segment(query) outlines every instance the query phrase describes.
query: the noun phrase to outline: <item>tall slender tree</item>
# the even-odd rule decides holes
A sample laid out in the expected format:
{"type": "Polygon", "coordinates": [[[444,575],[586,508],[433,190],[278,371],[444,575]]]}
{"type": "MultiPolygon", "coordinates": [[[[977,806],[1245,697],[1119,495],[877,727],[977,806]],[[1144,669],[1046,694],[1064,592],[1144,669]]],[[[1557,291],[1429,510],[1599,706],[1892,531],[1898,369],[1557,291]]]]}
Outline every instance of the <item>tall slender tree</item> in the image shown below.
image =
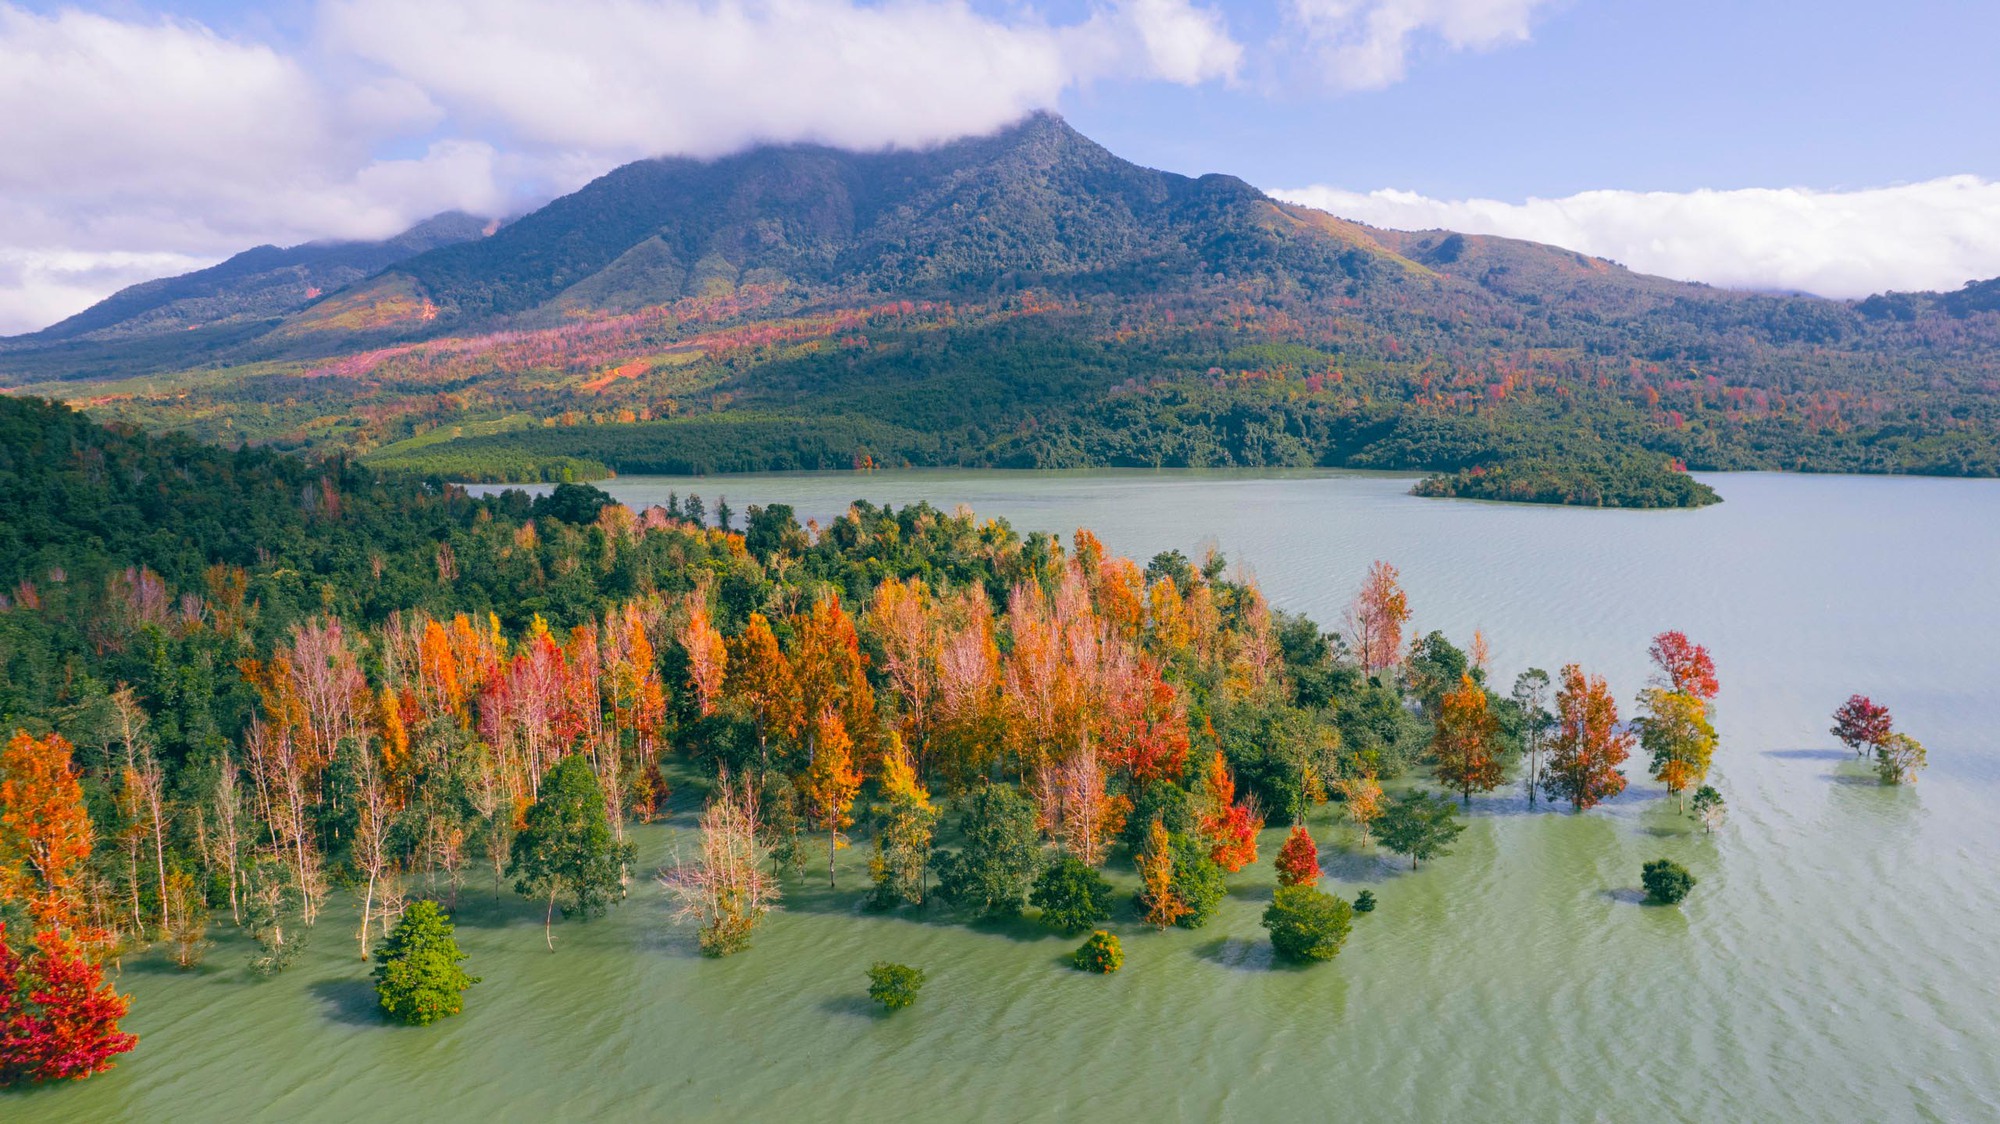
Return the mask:
{"type": "Polygon", "coordinates": [[[1531,668],[1518,676],[1513,687],[1512,698],[1522,716],[1522,742],[1527,764],[1523,779],[1530,807],[1535,804],[1539,794],[1542,760],[1554,718],[1548,709],[1551,680],[1546,672],[1538,668],[1531,668]]]}
{"type": "Polygon", "coordinates": [[[1485,690],[1468,674],[1462,676],[1458,685],[1440,696],[1431,749],[1434,760],[1434,772],[1440,783],[1459,793],[1468,807],[1472,793],[1492,791],[1502,783],[1505,774],[1497,749],[1498,721],[1488,708],[1485,690]]]}
{"type": "Polygon", "coordinates": [[[1372,564],[1348,614],[1349,628],[1355,641],[1354,651],[1364,671],[1372,674],[1394,664],[1401,654],[1403,629],[1410,616],[1407,596],[1401,588],[1397,568],[1379,559],[1372,564]]]}

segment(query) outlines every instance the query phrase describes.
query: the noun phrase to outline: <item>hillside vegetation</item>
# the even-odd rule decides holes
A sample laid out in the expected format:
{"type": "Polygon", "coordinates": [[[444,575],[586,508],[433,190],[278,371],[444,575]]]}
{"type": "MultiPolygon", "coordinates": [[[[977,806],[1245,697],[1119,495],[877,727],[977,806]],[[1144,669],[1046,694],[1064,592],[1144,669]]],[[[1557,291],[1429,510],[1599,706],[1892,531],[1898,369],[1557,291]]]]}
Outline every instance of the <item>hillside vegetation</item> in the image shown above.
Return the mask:
{"type": "Polygon", "coordinates": [[[1681,468],[2000,475],[2000,281],[1949,294],[1884,294],[1859,303],[1729,292],[1650,277],[1550,246],[1443,232],[1381,231],[1273,200],[1231,176],[1184,177],[1136,167],[1044,114],[998,133],[924,151],[857,154],[809,146],[766,147],[716,161],[656,160],[629,165],[486,236],[417,253],[254,332],[227,320],[123,340],[9,344],[0,367],[23,390],[67,398],[101,415],[211,440],[359,454],[377,466],[484,479],[559,479],[620,471],[712,472],[867,465],[1321,465],[1435,470],[1428,492],[1607,503],[1704,500],[1681,468]]]}

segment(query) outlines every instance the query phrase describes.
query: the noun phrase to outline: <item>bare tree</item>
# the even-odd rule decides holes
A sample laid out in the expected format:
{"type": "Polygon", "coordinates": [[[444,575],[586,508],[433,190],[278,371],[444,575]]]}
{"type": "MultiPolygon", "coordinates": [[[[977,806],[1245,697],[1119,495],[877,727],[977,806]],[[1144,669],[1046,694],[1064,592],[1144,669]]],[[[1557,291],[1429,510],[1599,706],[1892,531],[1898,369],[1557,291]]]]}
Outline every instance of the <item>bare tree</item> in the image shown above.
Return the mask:
{"type": "Polygon", "coordinates": [[[658,877],[677,902],[676,921],[698,926],[698,941],[705,956],[724,956],[747,947],[752,930],[780,895],[776,880],[762,870],[762,849],[758,842],[756,792],[747,785],[735,785],[725,773],[700,820],[701,849],[698,859],[681,861],[658,877]]]}

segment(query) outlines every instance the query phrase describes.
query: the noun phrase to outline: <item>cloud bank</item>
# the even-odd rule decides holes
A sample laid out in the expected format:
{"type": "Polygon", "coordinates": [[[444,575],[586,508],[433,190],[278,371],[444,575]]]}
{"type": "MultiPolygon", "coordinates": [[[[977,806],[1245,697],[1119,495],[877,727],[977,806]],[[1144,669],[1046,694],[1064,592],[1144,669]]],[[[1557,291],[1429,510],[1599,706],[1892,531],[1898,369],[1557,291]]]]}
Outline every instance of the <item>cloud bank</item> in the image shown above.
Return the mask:
{"type": "MultiPolygon", "coordinates": [[[[192,19],[64,10],[42,13],[0,2],[0,334],[39,329],[130,283],[201,267],[256,244],[387,236],[443,209],[507,215],[643,155],[716,155],[758,142],[815,141],[857,148],[919,146],[992,129],[1102,82],[1227,85],[1277,58],[1306,68],[1336,90],[1389,86],[1427,54],[1489,50],[1524,41],[1559,0],[1277,0],[1289,34],[1252,59],[1213,0],[1099,0],[1076,20],[1054,23],[1022,5],[996,15],[956,0],[316,0],[300,42],[278,43],[222,34],[192,19]]],[[[1282,195],[1382,226],[1455,228],[1552,242],[1658,273],[1726,285],[1856,295],[1884,288],[1941,288],[2000,273],[2000,184],[1962,177],[1870,191],[1600,192],[1516,203],[1305,187],[1282,195]]]]}
{"type": "Polygon", "coordinates": [[[1392,230],[1441,228],[1544,242],[1620,262],[1642,272],[1736,288],[1796,290],[1832,297],[1858,297],[1888,289],[1954,289],[1969,280],[2000,276],[2000,183],[1970,176],[1954,176],[1901,186],[1851,191],[1818,191],[1796,188],[1667,192],[1591,191],[1563,198],[1512,203],[1485,199],[1441,200],[1403,191],[1354,192],[1321,186],[1273,191],[1273,195],[1392,230]]]}
{"type": "Polygon", "coordinates": [[[0,280],[0,335],[43,327],[134,281],[197,268],[259,243],[387,236],[443,209],[504,215],[642,155],[715,155],[761,141],[812,140],[853,147],[918,146],[998,127],[1090,83],[1128,78],[1190,85],[1234,80],[1243,55],[1219,13],[1186,0],[1107,0],[1082,21],[1056,26],[1031,15],[992,19],[959,0],[432,0],[321,0],[308,42],[290,49],[224,35],[188,19],[109,16],[69,9],[41,15],[0,0],[0,280]]]}
{"type": "Polygon", "coordinates": [[[723,3],[574,0],[558,6],[539,0],[331,0],[321,8],[325,43],[376,65],[422,89],[464,120],[493,124],[521,143],[635,157],[656,154],[717,155],[760,141],[812,140],[856,148],[927,144],[1000,127],[1036,109],[1052,107],[1065,91],[1102,78],[1150,78],[1191,85],[1234,76],[1241,52],[1214,13],[1190,7],[1185,0],[1127,0],[1073,26],[995,22],[956,2],[862,6],[843,0],[733,0],[723,3]]]}

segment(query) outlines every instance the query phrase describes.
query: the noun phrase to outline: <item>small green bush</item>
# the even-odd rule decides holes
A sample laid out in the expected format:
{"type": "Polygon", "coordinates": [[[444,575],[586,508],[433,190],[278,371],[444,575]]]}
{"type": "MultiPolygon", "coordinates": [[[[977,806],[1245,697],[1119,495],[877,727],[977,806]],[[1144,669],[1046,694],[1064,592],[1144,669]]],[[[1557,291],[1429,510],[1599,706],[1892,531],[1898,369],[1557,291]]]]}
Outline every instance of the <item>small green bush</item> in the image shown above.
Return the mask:
{"type": "Polygon", "coordinates": [[[377,966],[374,973],[380,1005],[389,1019],[409,1025],[425,1025],[462,1011],[462,992],[480,980],[467,974],[458,965],[465,957],[456,944],[450,920],[433,900],[417,900],[406,909],[383,945],[376,952],[377,966]]]}
{"type": "Polygon", "coordinates": [[[1645,863],[1642,872],[1642,882],[1647,892],[1648,900],[1658,904],[1672,905],[1680,903],[1688,894],[1696,883],[1696,879],[1687,868],[1671,860],[1665,858],[1645,863]]]}
{"type": "Polygon", "coordinates": [[[1353,908],[1344,900],[1309,885],[1279,886],[1261,924],[1270,931],[1273,948],[1284,959],[1299,961],[1322,961],[1331,959],[1338,954],[1351,928],[1353,908]]]}
{"type": "Polygon", "coordinates": [[[919,968],[888,962],[877,962],[867,971],[870,980],[869,997],[891,1012],[910,1006],[915,1000],[926,979],[926,973],[919,968]]]}
{"type": "Polygon", "coordinates": [[[1113,888],[1098,871],[1074,857],[1064,857],[1048,867],[1037,880],[1029,897],[1030,903],[1040,909],[1042,922],[1052,928],[1064,932],[1075,932],[1088,929],[1109,917],[1113,888]]]}
{"type": "Polygon", "coordinates": [[[1359,892],[1351,907],[1355,913],[1371,913],[1376,907],[1377,903],[1372,891],[1364,889],[1359,892]]]}
{"type": "Polygon", "coordinates": [[[1123,963],[1122,946],[1117,936],[1104,930],[1096,930],[1072,956],[1072,963],[1077,969],[1103,974],[1119,971],[1123,963]]]}

